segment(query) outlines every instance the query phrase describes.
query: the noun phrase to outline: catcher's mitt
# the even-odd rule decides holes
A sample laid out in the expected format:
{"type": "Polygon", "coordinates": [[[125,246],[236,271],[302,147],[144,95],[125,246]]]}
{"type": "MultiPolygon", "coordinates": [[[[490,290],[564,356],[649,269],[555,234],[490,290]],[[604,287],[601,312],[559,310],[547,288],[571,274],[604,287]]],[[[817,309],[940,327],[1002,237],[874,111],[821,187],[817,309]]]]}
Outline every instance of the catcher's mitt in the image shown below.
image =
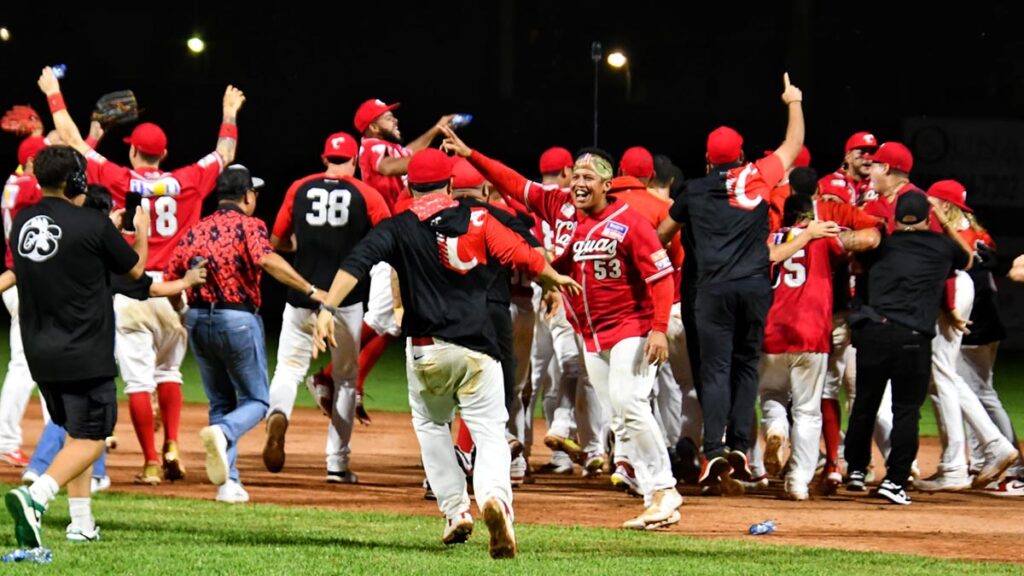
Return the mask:
{"type": "Polygon", "coordinates": [[[132,122],[138,119],[139,111],[138,104],[134,93],[130,90],[122,90],[105,94],[99,98],[92,116],[92,120],[99,122],[104,129],[123,124],[132,122]]]}
{"type": "Polygon", "coordinates": [[[15,105],[10,110],[6,111],[0,121],[0,129],[21,136],[27,136],[35,134],[41,134],[43,127],[41,119],[38,113],[31,107],[27,105],[15,105]]]}

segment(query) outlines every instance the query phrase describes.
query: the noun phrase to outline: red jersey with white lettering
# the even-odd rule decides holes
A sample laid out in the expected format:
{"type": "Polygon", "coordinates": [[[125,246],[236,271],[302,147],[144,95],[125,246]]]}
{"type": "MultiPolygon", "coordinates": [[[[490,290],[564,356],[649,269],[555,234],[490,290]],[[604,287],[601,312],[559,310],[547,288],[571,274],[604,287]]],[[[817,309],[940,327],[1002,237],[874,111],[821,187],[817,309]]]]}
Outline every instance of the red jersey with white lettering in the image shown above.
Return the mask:
{"type": "Polygon", "coordinates": [[[109,189],[116,209],[124,207],[127,192],[136,192],[142,195],[142,208],[148,212],[151,222],[146,270],[162,272],[166,267],[176,246],[188,230],[200,220],[203,200],[214,190],[218,176],[224,168],[224,162],[219,153],[215,151],[207,155],[196,163],[167,172],[158,168],[145,168],[138,171],[117,165],[94,150],[90,150],[87,155],[87,179],[89,183],[101,184],[109,189]]]}
{"type": "MultiPolygon", "coordinates": [[[[767,316],[763,349],[768,354],[796,353],[805,352],[829,353],[831,344],[833,287],[832,282],[832,259],[845,253],[842,242],[837,238],[820,238],[812,241],[788,259],[778,265],[772,305],[767,316]]],[[[772,235],[772,244],[783,244],[792,237],[804,232],[804,228],[781,228],[772,235]]]]}
{"type": "Polygon", "coordinates": [[[599,352],[609,349],[625,338],[646,336],[653,329],[664,330],[671,304],[671,278],[674,270],[670,258],[661,245],[654,229],[641,215],[624,202],[609,196],[609,204],[601,213],[590,217],[582,213],[569,247],[552,265],[558,270],[570,276],[582,285],[584,291],[578,296],[566,298],[576,317],[577,331],[583,336],[587,352],[599,352]],[[654,284],[663,280],[667,293],[664,302],[654,302],[651,293],[654,284]],[[656,318],[655,304],[664,309],[664,318],[656,318]]]}
{"type": "Polygon", "coordinates": [[[838,187],[845,187],[848,193],[849,201],[851,205],[861,206],[867,202],[872,201],[878,198],[872,182],[870,178],[865,178],[859,181],[849,176],[844,170],[840,169],[819,179],[819,188],[838,187]]]}
{"type": "Polygon", "coordinates": [[[508,201],[521,202],[531,212],[547,223],[553,230],[553,251],[556,258],[563,254],[572,238],[577,224],[577,215],[570,191],[566,188],[561,188],[554,184],[543,184],[530,181],[509,167],[474,150],[468,159],[500,193],[508,201]]]}
{"type": "Polygon", "coordinates": [[[404,158],[413,156],[413,150],[398,144],[381,139],[365,137],[361,139],[359,154],[359,166],[362,181],[368,184],[379,192],[387,203],[389,210],[396,214],[395,203],[399,195],[407,186],[406,175],[385,176],[381,174],[379,168],[383,158],[404,158]]]}
{"type": "Polygon", "coordinates": [[[5,184],[2,199],[0,203],[0,209],[3,219],[3,230],[6,247],[5,265],[8,270],[13,270],[13,261],[9,238],[13,219],[21,209],[36,203],[43,197],[35,176],[27,174],[12,174],[5,184]]]}
{"type": "MultiPolygon", "coordinates": [[[[608,194],[613,195],[628,204],[651,224],[656,230],[665,219],[669,218],[669,209],[672,205],[672,201],[653,194],[637,179],[631,176],[614,177],[608,194]]],[[[680,302],[681,272],[684,254],[681,242],[681,235],[677,232],[670,241],[666,249],[675,270],[674,302],[680,302]]]]}

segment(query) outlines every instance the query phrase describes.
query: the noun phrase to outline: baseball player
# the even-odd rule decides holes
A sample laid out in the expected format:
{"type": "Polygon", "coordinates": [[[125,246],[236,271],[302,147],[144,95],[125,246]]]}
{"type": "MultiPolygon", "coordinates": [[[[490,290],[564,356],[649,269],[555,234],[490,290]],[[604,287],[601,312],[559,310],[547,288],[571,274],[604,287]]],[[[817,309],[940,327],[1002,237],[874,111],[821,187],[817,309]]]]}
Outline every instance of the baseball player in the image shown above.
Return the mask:
{"type": "MultiPolygon", "coordinates": [[[[3,301],[11,317],[10,336],[10,358],[0,395],[0,459],[14,466],[26,466],[30,460],[21,452],[22,433],[20,424],[35,384],[29,370],[25,357],[18,317],[19,302],[17,289],[11,289],[3,292],[3,301]]],[[[34,158],[47,144],[42,136],[30,136],[22,141],[18,148],[19,170],[11,174],[5,184],[0,204],[6,249],[5,264],[7,270],[13,270],[13,261],[9,238],[12,222],[18,211],[39,201],[42,196],[34,172],[34,158]]],[[[49,415],[44,408],[44,420],[49,421],[49,415]]]]}
{"type": "Polygon", "coordinates": [[[870,201],[875,200],[878,196],[870,177],[870,155],[878,149],[880,143],[871,132],[861,131],[855,133],[848,138],[845,145],[843,162],[837,170],[821,178],[818,183],[822,189],[841,187],[847,188],[848,193],[844,196],[851,205],[861,206],[870,201]]]}
{"type": "MultiPolygon", "coordinates": [[[[315,285],[328,286],[339,265],[354,245],[390,214],[386,203],[378,192],[354,177],[358,152],[355,138],[339,131],[326,139],[321,159],[327,170],[299,179],[288,189],[274,225],[271,243],[278,251],[296,251],[294,265],[297,271],[315,285]]],[[[283,316],[277,363],[270,387],[270,403],[263,459],[267,470],[277,473],[282,469],[285,461],[285,435],[294,405],[297,387],[304,379],[310,363],[314,317],[319,305],[304,294],[289,290],[283,316]]],[[[351,435],[355,419],[356,384],[365,288],[349,294],[335,317],[338,323],[336,335],[341,344],[333,348],[331,381],[334,385],[326,411],[330,416],[326,451],[327,481],[331,483],[357,483],[359,478],[349,468],[351,435]]]]}
{"type": "MultiPolygon", "coordinates": [[[[473,477],[474,493],[491,536],[489,548],[492,558],[514,558],[517,548],[513,526],[512,495],[509,477],[509,453],[504,434],[506,419],[495,333],[486,310],[487,289],[494,271],[485,265],[493,259],[538,274],[538,281],[551,286],[579,287],[573,280],[555,273],[542,257],[516,235],[493,220],[485,209],[460,205],[450,197],[452,159],[434,148],[417,152],[408,166],[408,181],[415,198],[409,210],[400,213],[375,228],[342,263],[324,303],[335,307],[354,289],[376,261],[388,261],[398,273],[405,312],[402,323],[407,339],[407,371],[413,422],[420,444],[425,472],[447,522],[442,540],[446,545],[467,541],[473,527],[464,475],[456,462],[448,426],[458,406],[478,449],[473,477]]],[[[325,308],[318,317],[314,339],[317,351],[324,351],[327,341],[335,346],[333,313],[325,308]]]]}
{"type": "MultiPolygon", "coordinates": [[[[127,192],[142,194],[141,206],[151,215],[150,244],[147,272],[158,282],[174,248],[189,228],[199,220],[203,199],[211,193],[222,168],[234,160],[238,134],[236,118],[246,96],[236,88],[228,85],[223,98],[223,118],[215,150],[194,164],[168,172],[159,167],[167,153],[167,139],[162,129],[151,123],[139,124],[125,142],[130,144],[129,157],[132,168],[115,165],[83,141],[77,128],[66,111],[53,113],[54,123],[63,140],[88,158],[87,175],[90,182],[102,184],[110,189],[116,206],[124,206],[127,192]]],[[[182,402],[180,365],[186,350],[186,333],[177,314],[166,299],[139,301],[119,294],[115,300],[118,341],[116,348],[120,372],[125,382],[133,424],[143,452],[144,465],[135,482],[153,485],[161,482],[161,462],[155,446],[153,414],[151,395],[156,391],[165,437],[162,455],[163,477],[168,480],[184,479],[185,473],[177,445],[182,402]]],[[[59,84],[50,68],[45,68],[38,83],[49,99],[61,97],[59,84]]]]}
{"type": "Polygon", "coordinates": [[[759,367],[762,422],[766,440],[764,463],[769,475],[778,476],[782,469],[782,451],[788,438],[792,440],[792,452],[784,485],[787,496],[794,500],[808,500],[809,485],[814,475],[821,429],[821,395],[827,368],[827,358],[830,345],[832,305],[832,262],[847,251],[860,251],[876,248],[881,234],[873,227],[860,231],[843,231],[836,237],[821,237],[828,225],[820,221],[814,221],[813,202],[809,196],[792,195],[784,203],[783,226],[773,234],[772,244],[780,245],[791,239],[808,240],[796,253],[777,264],[773,303],[767,317],[762,359],[759,367]],[[786,410],[791,405],[792,426],[786,410]]]}

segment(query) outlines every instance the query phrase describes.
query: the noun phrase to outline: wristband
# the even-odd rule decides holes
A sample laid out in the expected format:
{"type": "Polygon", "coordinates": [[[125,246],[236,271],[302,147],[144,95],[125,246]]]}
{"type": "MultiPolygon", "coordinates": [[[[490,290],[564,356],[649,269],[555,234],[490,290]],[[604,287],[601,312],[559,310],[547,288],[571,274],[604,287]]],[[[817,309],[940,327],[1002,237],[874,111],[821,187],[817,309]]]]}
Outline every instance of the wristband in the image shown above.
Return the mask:
{"type": "Polygon", "coordinates": [[[220,128],[219,138],[231,138],[237,140],[238,136],[238,129],[236,124],[223,123],[220,128]]]}
{"type": "Polygon", "coordinates": [[[317,290],[316,286],[311,283],[310,286],[309,290],[307,291],[307,295],[310,297],[314,296],[317,290]]]}
{"type": "Polygon", "coordinates": [[[56,113],[62,110],[66,110],[66,106],[62,94],[58,92],[47,97],[47,100],[51,113],[56,113]]]}

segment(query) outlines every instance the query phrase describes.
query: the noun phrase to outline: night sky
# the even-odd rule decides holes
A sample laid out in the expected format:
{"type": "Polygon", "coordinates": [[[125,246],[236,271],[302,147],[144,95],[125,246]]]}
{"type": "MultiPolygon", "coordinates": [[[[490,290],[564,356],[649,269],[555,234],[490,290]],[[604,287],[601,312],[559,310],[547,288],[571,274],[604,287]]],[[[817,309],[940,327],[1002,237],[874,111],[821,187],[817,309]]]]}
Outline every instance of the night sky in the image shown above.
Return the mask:
{"type": "MultiPolygon", "coordinates": [[[[249,99],[239,115],[240,136],[238,160],[269,181],[258,213],[270,221],[289,182],[317,170],[324,137],[337,130],[351,131],[355,107],[368,97],[403,103],[397,112],[404,138],[411,141],[446,112],[470,112],[476,120],[460,132],[469,144],[533,176],[540,151],[554,144],[574,149],[592,144],[594,69],[590,56],[591,41],[623,50],[630,59],[631,91],[627,96],[625,74],[600,63],[599,78],[600,145],[617,156],[628,146],[641,145],[672,157],[688,177],[701,175],[706,132],[724,123],[742,132],[750,158],[778,145],[784,135],[785,110],[779,99],[783,71],[804,91],[808,146],[820,174],[838,167],[844,140],[855,130],[871,130],[883,141],[907,139],[909,124],[948,118],[1008,122],[1008,135],[994,152],[1006,177],[1004,206],[978,207],[979,216],[997,234],[1016,235],[1024,210],[1024,189],[1015,174],[1024,164],[1024,37],[1019,32],[1022,10],[1011,3],[976,3],[971,14],[892,8],[889,3],[780,2],[695,8],[688,3],[673,3],[671,17],[665,3],[634,3],[502,2],[420,2],[409,7],[382,3],[335,3],[318,11],[294,1],[259,10],[242,5],[190,2],[125,4],[115,16],[113,4],[90,13],[90,4],[35,9],[11,2],[0,11],[0,25],[10,28],[11,41],[0,44],[0,109],[27,102],[49,118],[35,83],[42,65],[67,63],[68,74],[62,85],[71,112],[84,131],[89,111],[99,94],[116,89],[133,88],[144,110],[143,119],[161,124],[170,139],[165,169],[193,162],[215,147],[224,85],[231,83],[243,89],[249,99]],[[206,52],[194,57],[184,45],[194,32],[206,40],[206,52]]],[[[942,175],[973,182],[969,163],[936,163],[915,182],[924,187],[942,175]]],[[[119,128],[100,145],[100,152],[127,165],[126,128],[119,128]]],[[[0,155],[13,170],[17,140],[0,134],[0,155]]],[[[908,141],[916,153],[927,154],[930,144],[908,141]]]]}

